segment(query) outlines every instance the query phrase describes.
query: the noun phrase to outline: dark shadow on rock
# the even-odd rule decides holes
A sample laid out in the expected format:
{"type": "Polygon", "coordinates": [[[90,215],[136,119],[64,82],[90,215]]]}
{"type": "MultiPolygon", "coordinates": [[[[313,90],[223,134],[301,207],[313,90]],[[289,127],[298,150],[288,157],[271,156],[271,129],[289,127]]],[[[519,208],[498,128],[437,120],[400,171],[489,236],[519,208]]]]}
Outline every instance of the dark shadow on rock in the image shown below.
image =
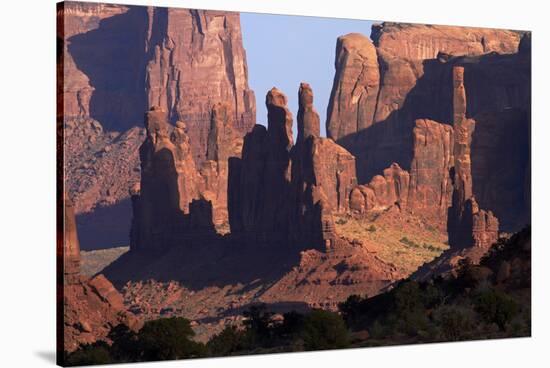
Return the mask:
{"type": "Polygon", "coordinates": [[[199,290],[211,286],[223,287],[229,285],[268,284],[278,280],[292,269],[299,261],[299,254],[284,247],[246,245],[228,235],[214,237],[204,240],[188,238],[181,246],[162,251],[151,251],[127,252],[101,272],[119,288],[129,281],[144,281],[152,279],[163,282],[178,281],[188,288],[194,290],[199,290]]]}
{"type": "Polygon", "coordinates": [[[127,12],[101,20],[97,28],[85,33],[75,35],[69,39],[68,49],[73,58],[76,65],[89,79],[91,85],[94,89],[90,102],[90,116],[102,123],[106,130],[124,131],[131,127],[139,124],[142,120],[142,111],[146,110],[147,102],[145,83],[146,64],[147,60],[144,40],[147,39],[148,16],[146,7],[130,7],[127,12]]]}
{"type": "MultiPolygon", "coordinates": [[[[187,288],[199,290],[209,286],[223,287],[227,285],[260,283],[267,284],[279,279],[299,262],[300,254],[299,250],[290,248],[288,241],[279,241],[277,237],[259,236],[255,233],[249,234],[228,234],[223,236],[217,233],[213,222],[212,203],[204,198],[191,200],[187,213],[180,208],[180,191],[183,187],[178,187],[178,182],[181,178],[176,169],[173,152],[165,147],[154,153],[152,164],[153,171],[142,178],[141,194],[138,200],[138,219],[134,218],[134,226],[142,232],[132,230],[132,235],[140,239],[128,252],[104,269],[102,273],[119,288],[129,281],[143,281],[152,279],[163,282],[175,280],[180,282],[187,288]]],[[[250,195],[245,177],[245,185],[234,191],[230,183],[228,197],[230,205],[243,205],[242,195],[250,195]],[[233,193],[237,193],[238,199],[237,203],[233,193]]],[[[236,173],[229,172],[229,182],[239,186],[241,182],[235,177],[236,173]]],[[[230,171],[239,167],[238,159],[231,159],[229,163],[230,171]]],[[[262,221],[270,214],[260,210],[262,221]]],[[[254,205],[255,198],[249,198],[250,205],[254,205]]],[[[287,239],[286,234],[279,234],[280,239],[287,239]]],[[[281,203],[270,203],[272,209],[281,203]]],[[[144,147],[142,153],[146,153],[148,147],[144,147]]],[[[264,221],[260,223],[253,226],[263,225],[264,221]]],[[[261,197],[267,197],[264,191],[261,197]]],[[[263,204],[260,209],[265,210],[263,204]]]]}
{"type": "Polygon", "coordinates": [[[530,187],[529,159],[530,143],[530,56],[519,54],[502,55],[494,53],[473,57],[452,57],[443,63],[436,59],[423,61],[424,73],[407,95],[402,107],[392,112],[385,120],[378,122],[363,130],[341,138],[337,142],[356,156],[358,183],[368,183],[374,175],[380,174],[395,161],[408,172],[411,166],[413,150],[413,131],[415,119],[430,119],[441,123],[452,124],[452,92],[452,67],[459,64],[465,68],[465,85],[467,100],[467,117],[479,120],[473,135],[472,150],[472,170],[474,191],[481,207],[495,212],[502,223],[502,231],[514,231],[530,222],[528,199],[521,195],[530,187]],[[505,156],[516,154],[511,161],[504,159],[495,164],[498,153],[510,150],[505,156]],[[488,154],[487,146],[500,145],[488,154]],[[509,200],[501,201],[503,195],[510,195],[509,200]],[[497,137],[501,143],[494,142],[497,137]]]}
{"type": "Polygon", "coordinates": [[[129,237],[131,217],[131,203],[129,197],[110,206],[98,207],[91,212],[77,215],[76,219],[81,250],[92,250],[109,248],[121,246],[127,246],[129,243],[129,237]]]}

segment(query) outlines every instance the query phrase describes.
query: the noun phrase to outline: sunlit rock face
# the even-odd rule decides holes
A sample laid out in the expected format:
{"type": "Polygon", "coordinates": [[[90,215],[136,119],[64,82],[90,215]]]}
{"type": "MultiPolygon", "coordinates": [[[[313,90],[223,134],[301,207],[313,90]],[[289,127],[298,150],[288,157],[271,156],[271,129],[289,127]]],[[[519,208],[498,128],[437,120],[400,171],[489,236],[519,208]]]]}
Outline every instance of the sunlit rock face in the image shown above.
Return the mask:
{"type": "MultiPolygon", "coordinates": [[[[371,40],[358,34],[351,34],[340,37],[336,43],[335,76],[327,117],[327,135],[351,152],[356,157],[358,181],[365,185],[394,163],[412,174],[418,162],[414,160],[417,148],[418,119],[452,125],[454,120],[453,99],[453,66],[461,66],[465,70],[463,84],[468,93],[465,97],[465,117],[477,121],[476,128],[472,133],[471,156],[472,190],[481,206],[495,212],[501,220],[503,228],[514,232],[530,221],[528,200],[529,194],[530,70],[530,33],[502,30],[409,24],[384,23],[373,26],[371,40]],[[503,199],[497,198],[496,193],[506,193],[503,199]],[[507,156],[507,160],[498,161],[496,157],[507,156]]],[[[443,209],[446,201],[440,201],[443,209]]]]}

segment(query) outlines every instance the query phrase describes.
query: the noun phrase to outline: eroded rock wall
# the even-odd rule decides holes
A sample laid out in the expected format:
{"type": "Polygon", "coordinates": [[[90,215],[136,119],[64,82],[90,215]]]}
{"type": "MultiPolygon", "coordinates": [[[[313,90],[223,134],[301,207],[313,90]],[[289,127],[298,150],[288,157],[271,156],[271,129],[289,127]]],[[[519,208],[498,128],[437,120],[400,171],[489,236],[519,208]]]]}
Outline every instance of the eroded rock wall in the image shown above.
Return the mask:
{"type": "Polygon", "coordinates": [[[473,134],[472,161],[473,189],[483,207],[498,212],[506,228],[512,230],[529,221],[529,206],[524,199],[529,187],[525,184],[528,162],[530,119],[530,50],[529,33],[503,30],[408,24],[385,23],[373,26],[371,37],[373,41],[356,34],[344,35],[337,40],[334,82],[327,117],[327,135],[346,148],[356,157],[358,181],[366,184],[394,163],[412,174],[416,138],[414,132],[417,119],[424,119],[450,124],[453,120],[452,70],[456,64],[466,69],[464,84],[468,90],[466,118],[478,120],[479,129],[473,134]],[[497,162],[495,156],[506,155],[505,145],[511,146],[513,153],[506,162],[497,162]],[[500,201],[494,196],[496,192],[506,193],[506,200],[500,201]],[[497,168],[504,175],[496,175],[497,168]],[[514,143],[511,136],[519,137],[514,143]]]}

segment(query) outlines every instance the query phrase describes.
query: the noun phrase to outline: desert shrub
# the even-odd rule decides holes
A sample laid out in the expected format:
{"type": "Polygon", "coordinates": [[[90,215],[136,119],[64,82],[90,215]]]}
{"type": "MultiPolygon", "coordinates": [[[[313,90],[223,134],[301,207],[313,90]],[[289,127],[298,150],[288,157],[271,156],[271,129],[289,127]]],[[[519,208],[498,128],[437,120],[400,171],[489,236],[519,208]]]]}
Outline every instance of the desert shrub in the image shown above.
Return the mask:
{"type": "Polygon", "coordinates": [[[322,310],[315,310],[305,316],[303,327],[301,334],[304,344],[305,350],[319,350],[343,348],[349,346],[349,333],[342,317],[335,313],[322,310]]]}
{"type": "Polygon", "coordinates": [[[343,225],[347,223],[348,222],[347,219],[343,218],[340,218],[338,219],[334,222],[338,225],[343,225]]]}
{"type": "Polygon", "coordinates": [[[368,232],[376,232],[376,230],[377,230],[375,226],[371,224],[367,229],[368,232]]]}
{"type": "Polygon", "coordinates": [[[245,319],[243,323],[246,329],[246,335],[247,343],[251,349],[252,348],[262,346],[268,346],[271,344],[273,336],[273,329],[271,329],[271,320],[274,313],[268,312],[265,304],[253,305],[248,311],[243,312],[245,319]]]}
{"type": "Polygon", "coordinates": [[[97,342],[92,344],[87,344],[82,346],[77,350],[71,353],[67,353],[65,357],[65,365],[70,366],[95,365],[100,364],[105,364],[112,363],[113,359],[110,353],[110,348],[108,344],[102,341],[97,342]]]}
{"type": "Polygon", "coordinates": [[[417,243],[412,240],[411,240],[406,237],[402,237],[399,241],[404,244],[408,247],[413,248],[420,248],[421,246],[417,243]]]}
{"type": "Polygon", "coordinates": [[[284,319],[280,325],[275,327],[275,334],[279,339],[286,340],[292,340],[299,336],[303,328],[304,324],[305,316],[302,314],[295,311],[291,311],[283,315],[284,319]]]}
{"type": "Polygon", "coordinates": [[[414,281],[407,281],[402,283],[395,289],[394,293],[394,297],[395,307],[398,312],[408,312],[417,310],[423,306],[421,293],[420,288],[418,283],[414,281]]]}
{"type": "Polygon", "coordinates": [[[118,362],[128,362],[139,361],[141,358],[141,350],[138,343],[138,337],[136,333],[132,331],[124,324],[119,324],[111,330],[108,336],[113,342],[110,348],[111,354],[114,360],[118,362]]]}
{"type": "Polygon", "coordinates": [[[465,306],[451,305],[445,305],[434,310],[433,315],[434,321],[439,328],[443,339],[449,341],[457,341],[467,339],[470,335],[475,326],[475,314],[473,310],[465,306]]]}
{"type": "Polygon", "coordinates": [[[480,292],[474,297],[475,309],[487,323],[494,323],[503,331],[505,330],[507,323],[511,321],[519,312],[519,307],[517,303],[513,298],[501,291],[494,289],[489,289],[480,292]]]}
{"type": "Polygon", "coordinates": [[[185,358],[192,358],[206,355],[205,346],[190,339],[195,335],[187,319],[179,317],[172,318],[159,319],[146,322],[138,334],[138,339],[137,346],[142,350],[143,360],[169,360],[185,358]]]}
{"type": "Polygon", "coordinates": [[[338,306],[342,316],[348,326],[353,326],[357,325],[363,313],[361,309],[364,299],[358,295],[354,294],[348,297],[345,302],[340,303],[338,306]]]}
{"type": "Polygon", "coordinates": [[[442,252],[444,249],[441,248],[433,245],[432,244],[424,243],[422,246],[423,248],[428,250],[432,252],[442,252]]]}
{"type": "Polygon", "coordinates": [[[211,356],[225,356],[230,354],[244,349],[245,348],[244,333],[243,331],[239,331],[235,326],[228,326],[220,333],[214,336],[208,341],[207,346],[208,351],[211,356]]]}

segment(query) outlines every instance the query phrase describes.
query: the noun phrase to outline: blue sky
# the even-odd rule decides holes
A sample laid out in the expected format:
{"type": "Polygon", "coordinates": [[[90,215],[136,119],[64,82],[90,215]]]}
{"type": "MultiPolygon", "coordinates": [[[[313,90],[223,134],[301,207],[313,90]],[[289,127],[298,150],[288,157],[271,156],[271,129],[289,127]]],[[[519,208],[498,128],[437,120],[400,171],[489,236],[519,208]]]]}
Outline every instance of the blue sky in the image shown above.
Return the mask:
{"type": "Polygon", "coordinates": [[[257,106],[257,123],[267,125],[267,112],[265,106],[265,95],[270,88],[276,87],[285,93],[289,100],[289,109],[293,112],[295,138],[296,136],[296,116],[298,108],[298,90],[300,82],[304,81],[310,84],[314,93],[314,104],[321,118],[321,134],[325,136],[326,111],[334,76],[334,62],[337,36],[355,32],[370,35],[372,21],[313,17],[277,15],[250,13],[241,13],[241,25],[249,72],[249,85],[255,91],[257,106]]]}

